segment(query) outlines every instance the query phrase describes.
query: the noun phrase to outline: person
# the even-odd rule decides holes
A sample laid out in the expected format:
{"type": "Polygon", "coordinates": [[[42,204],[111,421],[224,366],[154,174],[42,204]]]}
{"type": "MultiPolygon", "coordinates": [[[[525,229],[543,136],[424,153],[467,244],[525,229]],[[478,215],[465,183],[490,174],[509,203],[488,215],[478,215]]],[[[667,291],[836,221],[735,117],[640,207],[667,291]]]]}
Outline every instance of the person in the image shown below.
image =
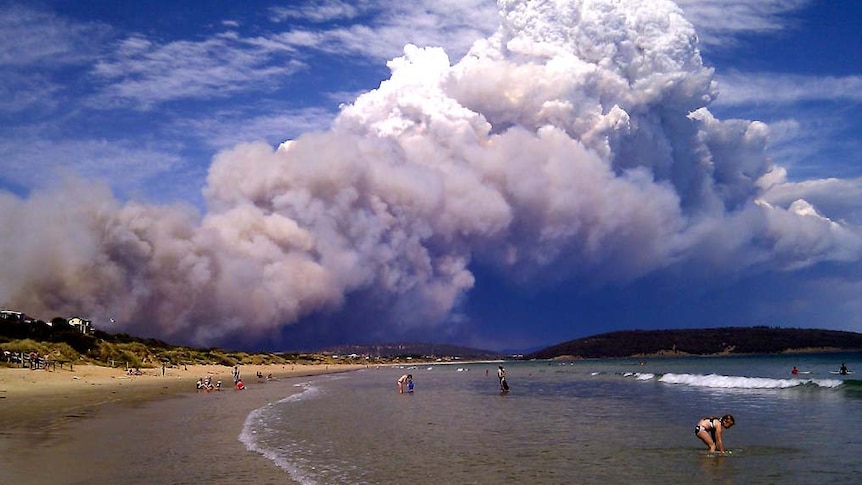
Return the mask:
{"type": "Polygon", "coordinates": [[[508,391],[509,387],[506,380],[506,375],[507,377],[506,371],[502,365],[500,365],[497,372],[500,385],[500,391],[508,391]]]}
{"type": "Polygon", "coordinates": [[[715,452],[717,448],[720,453],[725,453],[722,436],[723,431],[731,427],[736,423],[733,415],[727,414],[720,418],[716,417],[706,417],[700,420],[695,427],[695,435],[705,443],[708,447],[710,452],[715,452]]]}
{"type": "Polygon", "coordinates": [[[408,381],[412,383],[412,374],[403,374],[397,381],[398,389],[399,393],[403,393],[404,391],[404,385],[409,382],[408,381]]]}
{"type": "Polygon", "coordinates": [[[794,375],[798,375],[799,372],[796,366],[793,366],[791,373],[794,375]]]}
{"type": "Polygon", "coordinates": [[[842,363],[840,368],[839,373],[843,375],[847,375],[848,373],[848,369],[846,365],[846,363],[842,363]]]}

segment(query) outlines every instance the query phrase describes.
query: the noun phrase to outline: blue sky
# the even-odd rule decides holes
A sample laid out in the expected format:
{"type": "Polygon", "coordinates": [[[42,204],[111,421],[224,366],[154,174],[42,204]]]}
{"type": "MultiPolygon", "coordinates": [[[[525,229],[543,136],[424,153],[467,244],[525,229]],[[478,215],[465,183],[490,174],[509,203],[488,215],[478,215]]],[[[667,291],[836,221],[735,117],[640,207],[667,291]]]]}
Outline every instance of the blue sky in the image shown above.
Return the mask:
{"type": "Polygon", "coordinates": [[[862,2],[804,0],[639,2],[463,1],[139,2],[0,1],[0,218],[6,230],[0,244],[0,305],[42,318],[82,315],[100,327],[193,344],[281,350],[384,341],[437,341],[494,349],[534,348],[617,329],[767,325],[862,330],[862,121],[862,2]]]}

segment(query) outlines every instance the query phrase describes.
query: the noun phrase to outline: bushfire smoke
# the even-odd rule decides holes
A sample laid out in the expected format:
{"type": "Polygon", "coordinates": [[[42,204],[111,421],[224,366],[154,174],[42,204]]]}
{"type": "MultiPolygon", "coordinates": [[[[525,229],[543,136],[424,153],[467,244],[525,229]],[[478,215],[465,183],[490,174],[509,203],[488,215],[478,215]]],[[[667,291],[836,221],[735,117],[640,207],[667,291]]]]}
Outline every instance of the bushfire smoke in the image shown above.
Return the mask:
{"type": "Polygon", "coordinates": [[[113,318],[123,330],[189,343],[255,342],[321,313],[334,323],[351,298],[371,298],[376,311],[364,317],[389,337],[418,328],[447,327],[476,282],[475,266],[537,292],[545,285],[574,284],[588,288],[627,283],[669,268],[690,266],[702,273],[793,270],[825,261],[857,261],[862,253],[857,227],[827,219],[803,199],[783,205],[767,204],[764,194],[785,182],[783,170],[765,156],[770,127],[757,121],[717,119],[708,108],[721,91],[699,53],[696,32],[675,4],[665,1],[500,0],[500,27],[493,36],[477,41],[467,55],[453,63],[441,48],[407,45],[402,56],[390,61],[391,77],[341,110],[329,131],[307,133],[276,147],[261,142],[236,146],[215,156],[204,189],[206,212],[182,205],[158,206],[116,200],[108,187],[71,179],[62,190],[33,192],[25,198],[0,193],[0,221],[7,235],[1,240],[0,302],[42,317],[82,315],[98,321],[113,318]]]}

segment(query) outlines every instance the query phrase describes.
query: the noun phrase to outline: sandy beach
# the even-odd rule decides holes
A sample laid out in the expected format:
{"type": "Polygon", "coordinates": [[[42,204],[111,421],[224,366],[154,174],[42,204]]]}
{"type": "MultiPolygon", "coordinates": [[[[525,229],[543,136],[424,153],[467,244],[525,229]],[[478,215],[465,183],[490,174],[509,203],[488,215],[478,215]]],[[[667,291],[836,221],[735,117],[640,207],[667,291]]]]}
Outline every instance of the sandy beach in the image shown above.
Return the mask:
{"type": "Polygon", "coordinates": [[[295,385],[309,376],[361,369],[363,365],[264,365],[239,367],[246,390],[238,391],[233,388],[232,366],[192,366],[161,369],[143,369],[143,375],[127,375],[126,370],[86,365],[48,371],[0,367],[0,483],[30,484],[157,483],[290,483],[290,477],[263,457],[246,450],[237,438],[250,411],[298,391],[295,385]],[[214,384],[221,379],[223,391],[198,392],[195,385],[197,379],[209,376],[214,384]],[[259,371],[265,378],[255,377],[259,371]]]}

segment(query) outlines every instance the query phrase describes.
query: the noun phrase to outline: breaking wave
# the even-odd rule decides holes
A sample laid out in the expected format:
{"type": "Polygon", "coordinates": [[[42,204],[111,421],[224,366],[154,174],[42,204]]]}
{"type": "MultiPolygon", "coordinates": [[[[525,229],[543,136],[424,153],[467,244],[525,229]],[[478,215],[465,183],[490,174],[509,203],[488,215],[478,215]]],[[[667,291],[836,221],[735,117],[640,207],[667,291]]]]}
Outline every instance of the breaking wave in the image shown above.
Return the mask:
{"type": "Polygon", "coordinates": [[[662,374],[627,372],[622,376],[644,381],[650,381],[654,380],[665,384],[682,385],[694,387],[729,389],[785,389],[803,386],[825,388],[837,388],[847,384],[845,380],[833,379],[789,378],[784,379],[759,377],[730,376],[714,374],[682,374],[670,373],[662,374]]]}

